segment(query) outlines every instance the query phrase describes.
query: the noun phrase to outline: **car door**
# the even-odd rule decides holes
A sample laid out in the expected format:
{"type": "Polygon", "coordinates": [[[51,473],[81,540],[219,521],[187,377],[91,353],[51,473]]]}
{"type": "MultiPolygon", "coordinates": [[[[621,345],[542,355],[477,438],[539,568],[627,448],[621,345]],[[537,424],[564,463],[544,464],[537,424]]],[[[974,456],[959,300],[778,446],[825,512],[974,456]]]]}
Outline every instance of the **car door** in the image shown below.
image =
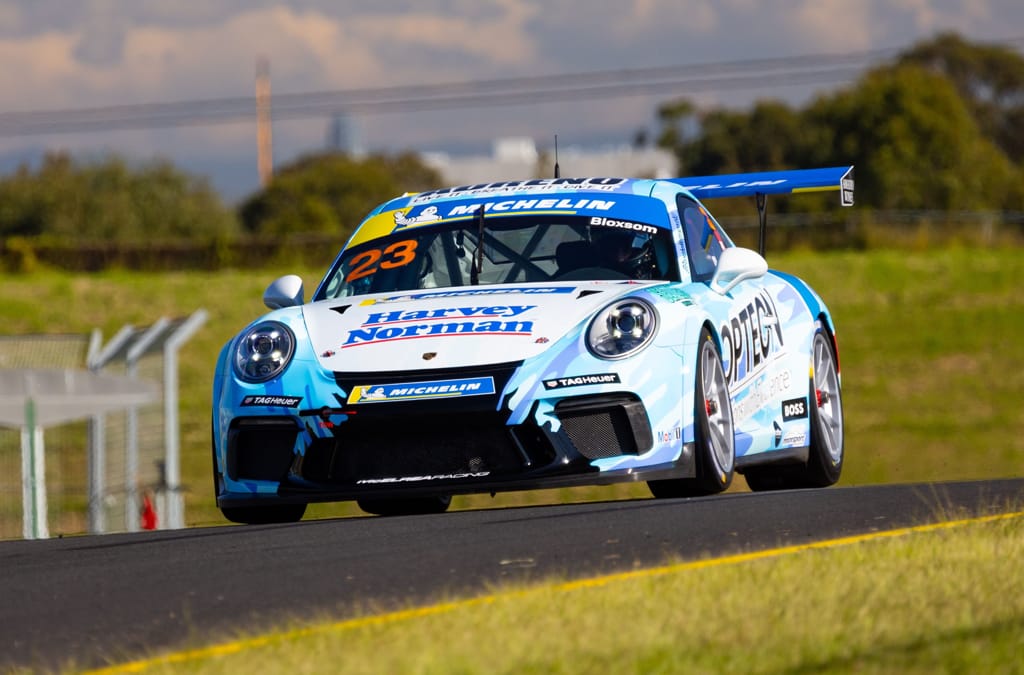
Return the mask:
{"type": "MultiPolygon", "coordinates": [[[[778,281],[771,274],[739,282],[724,296],[728,309],[719,319],[718,333],[721,341],[723,366],[732,399],[737,456],[766,451],[779,447],[781,432],[777,422],[780,392],[788,390],[794,377],[776,296],[778,281]]],[[[724,250],[733,246],[726,234],[702,205],[682,194],[676,199],[684,229],[691,276],[696,281],[708,283],[712,277],[724,250]]]]}

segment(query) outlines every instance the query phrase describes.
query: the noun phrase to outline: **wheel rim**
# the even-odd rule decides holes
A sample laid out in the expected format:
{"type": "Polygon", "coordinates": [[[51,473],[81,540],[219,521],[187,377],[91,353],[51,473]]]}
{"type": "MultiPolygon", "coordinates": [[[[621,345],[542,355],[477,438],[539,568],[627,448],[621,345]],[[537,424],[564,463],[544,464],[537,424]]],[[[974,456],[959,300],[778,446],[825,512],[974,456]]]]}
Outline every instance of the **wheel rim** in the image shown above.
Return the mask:
{"type": "Polygon", "coordinates": [[[721,474],[720,478],[724,482],[733,469],[734,461],[734,434],[732,413],[726,381],[718,354],[710,342],[704,342],[701,355],[702,390],[704,402],[704,412],[709,433],[707,441],[710,445],[711,453],[721,474]]]}
{"type": "Polygon", "coordinates": [[[816,400],[811,402],[817,407],[817,423],[821,438],[831,459],[836,463],[842,458],[843,448],[843,416],[838,375],[831,349],[823,335],[819,334],[815,336],[813,354],[813,372],[814,394],[816,400]]]}

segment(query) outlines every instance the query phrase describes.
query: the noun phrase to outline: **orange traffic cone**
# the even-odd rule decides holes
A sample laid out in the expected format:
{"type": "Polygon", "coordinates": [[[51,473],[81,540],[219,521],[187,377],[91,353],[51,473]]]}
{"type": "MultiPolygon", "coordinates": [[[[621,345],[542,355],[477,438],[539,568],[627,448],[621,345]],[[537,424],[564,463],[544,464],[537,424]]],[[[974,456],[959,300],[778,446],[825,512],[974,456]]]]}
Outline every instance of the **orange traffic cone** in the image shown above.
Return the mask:
{"type": "Polygon", "coordinates": [[[148,493],[143,496],[143,505],[141,511],[141,527],[145,530],[153,530],[157,529],[158,517],[149,494],[148,493]]]}

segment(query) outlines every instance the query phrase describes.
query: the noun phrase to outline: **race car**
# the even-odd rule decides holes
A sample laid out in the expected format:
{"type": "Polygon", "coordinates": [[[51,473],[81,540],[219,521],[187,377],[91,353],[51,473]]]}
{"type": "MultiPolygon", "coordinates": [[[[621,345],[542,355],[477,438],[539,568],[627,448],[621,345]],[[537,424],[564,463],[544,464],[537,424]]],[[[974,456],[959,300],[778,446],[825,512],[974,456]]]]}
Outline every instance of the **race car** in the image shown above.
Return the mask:
{"type": "Polygon", "coordinates": [[[227,519],[241,524],[298,521],[312,502],[355,500],[365,512],[382,515],[444,512],[455,495],[645,480],[657,499],[720,494],[740,472],[752,490],[823,487],[839,480],[844,460],[843,415],[835,324],[823,300],[803,280],[768,268],[764,255],[766,195],[838,189],[844,206],[853,202],[852,166],[660,180],[601,177],[534,179],[466,185],[401,196],[376,207],[353,233],[307,303],[301,278],[290,274],[271,283],[262,298],[270,310],[226,343],[218,358],[213,385],[213,464],[217,504],[227,519]],[[704,203],[716,197],[754,195],[761,218],[760,252],[736,246],[704,203]]]}

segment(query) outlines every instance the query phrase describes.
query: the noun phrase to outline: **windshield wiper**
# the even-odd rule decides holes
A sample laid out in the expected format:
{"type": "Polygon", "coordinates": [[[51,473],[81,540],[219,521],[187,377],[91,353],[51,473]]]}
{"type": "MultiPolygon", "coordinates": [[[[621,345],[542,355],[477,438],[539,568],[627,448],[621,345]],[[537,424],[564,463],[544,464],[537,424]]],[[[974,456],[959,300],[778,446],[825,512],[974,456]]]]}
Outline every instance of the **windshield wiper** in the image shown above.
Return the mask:
{"type": "Polygon", "coordinates": [[[473,264],[470,271],[470,281],[471,285],[478,285],[481,271],[482,273],[483,254],[484,214],[485,207],[482,203],[476,214],[477,233],[478,235],[477,247],[474,258],[473,264]]]}

